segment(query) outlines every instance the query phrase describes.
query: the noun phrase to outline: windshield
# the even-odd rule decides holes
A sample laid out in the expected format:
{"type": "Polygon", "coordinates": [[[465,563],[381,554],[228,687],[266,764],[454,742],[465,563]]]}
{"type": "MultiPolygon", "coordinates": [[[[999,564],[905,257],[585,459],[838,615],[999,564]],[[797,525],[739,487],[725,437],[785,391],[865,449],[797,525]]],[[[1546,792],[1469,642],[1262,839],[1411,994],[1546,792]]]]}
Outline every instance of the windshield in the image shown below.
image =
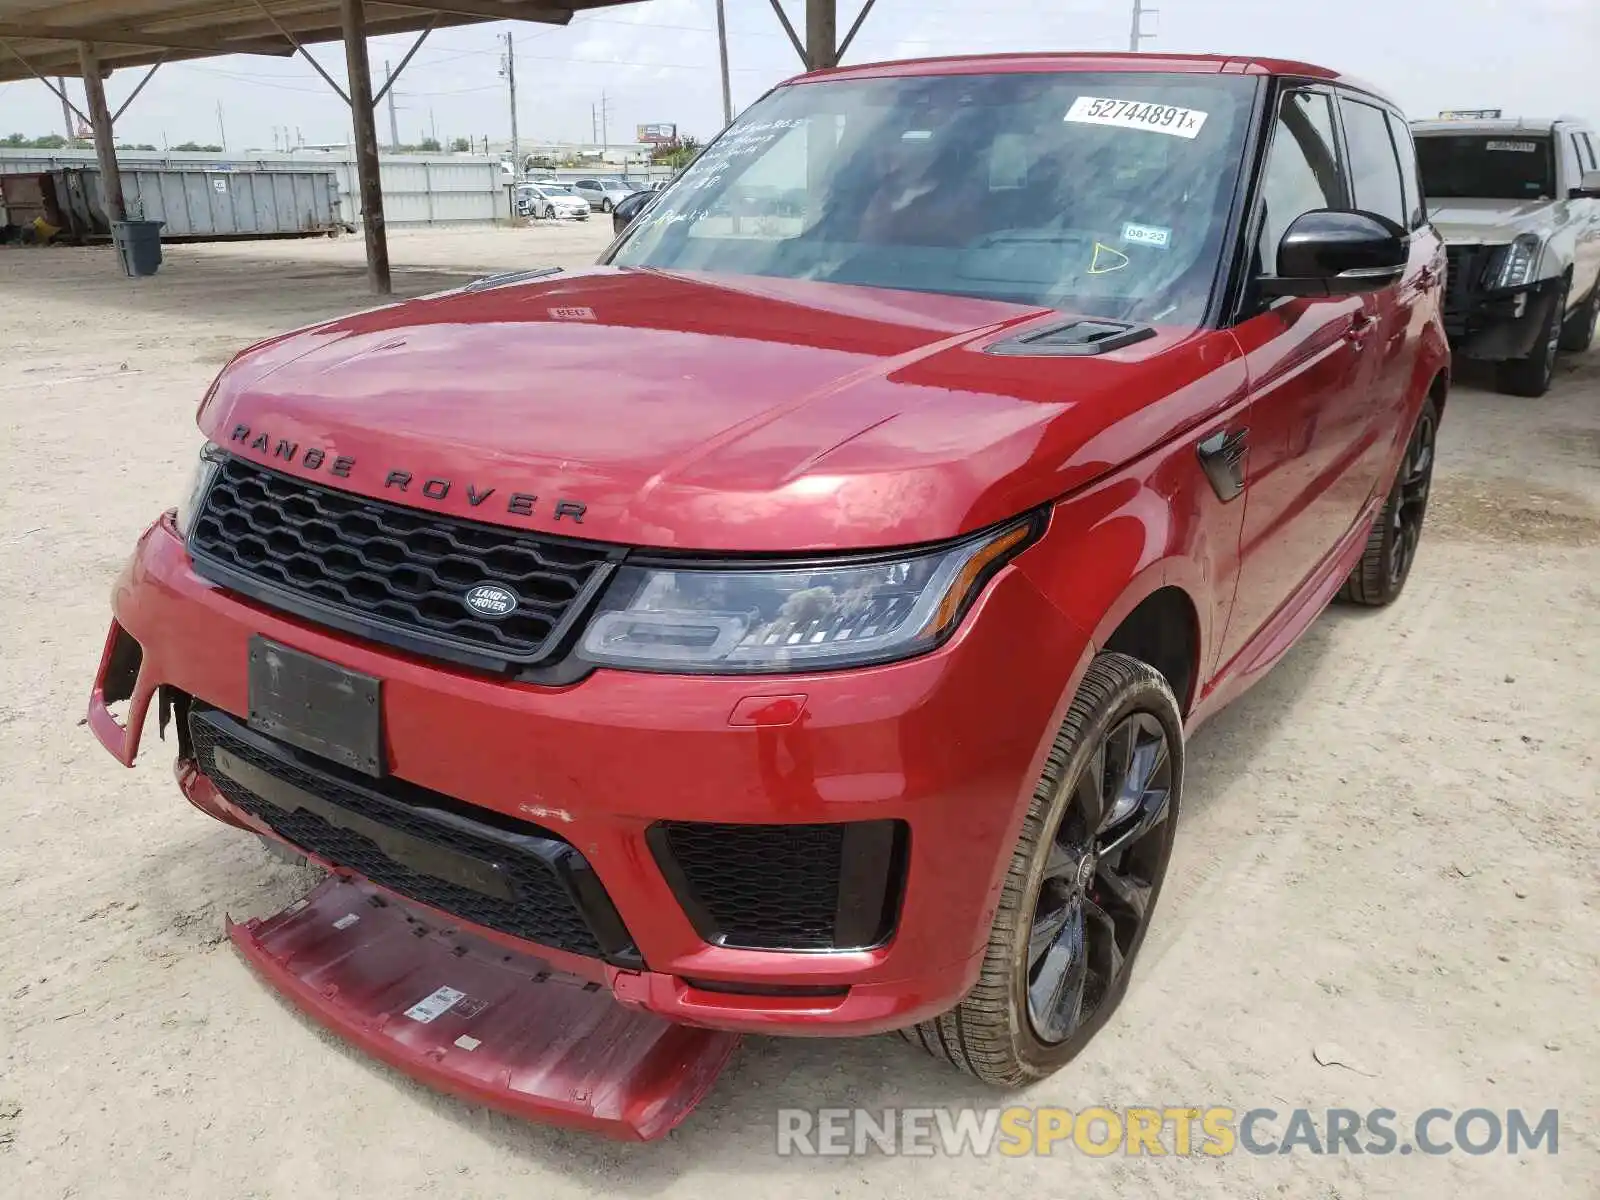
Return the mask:
{"type": "Polygon", "coordinates": [[[1500,134],[1496,135],[1426,135],[1415,139],[1424,193],[1431,199],[1464,198],[1519,200],[1549,199],[1554,196],[1552,144],[1549,135],[1500,134]]]}
{"type": "Polygon", "coordinates": [[[1119,72],[969,75],[849,80],[784,86],[754,107],[695,160],[627,236],[612,260],[616,265],[773,276],[985,297],[1124,319],[1198,323],[1218,273],[1256,83],[1251,77],[1119,72]]]}

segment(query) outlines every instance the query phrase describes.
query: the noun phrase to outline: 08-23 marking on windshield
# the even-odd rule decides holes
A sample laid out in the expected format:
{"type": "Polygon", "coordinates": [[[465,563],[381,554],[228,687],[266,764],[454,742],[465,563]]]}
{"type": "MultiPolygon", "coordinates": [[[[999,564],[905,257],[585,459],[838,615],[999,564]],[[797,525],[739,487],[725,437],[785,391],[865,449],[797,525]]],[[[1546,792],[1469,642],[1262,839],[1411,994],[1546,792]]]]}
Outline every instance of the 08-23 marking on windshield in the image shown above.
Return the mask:
{"type": "Polygon", "coordinates": [[[1155,132],[1192,140],[1199,135],[1209,114],[1203,111],[1156,103],[1079,95],[1064,117],[1065,121],[1155,132]]]}

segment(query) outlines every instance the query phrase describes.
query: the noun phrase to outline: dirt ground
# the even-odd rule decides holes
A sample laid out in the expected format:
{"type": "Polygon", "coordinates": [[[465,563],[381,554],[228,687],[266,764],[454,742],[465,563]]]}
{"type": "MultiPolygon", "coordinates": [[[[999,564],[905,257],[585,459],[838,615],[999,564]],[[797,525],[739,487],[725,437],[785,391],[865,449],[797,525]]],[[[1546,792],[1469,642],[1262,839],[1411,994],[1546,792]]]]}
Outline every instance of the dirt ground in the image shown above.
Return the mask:
{"type": "MultiPolygon", "coordinates": [[[[891,1040],[747,1041],[703,1108],[664,1143],[632,1148],[517,1122],[427,1091],[310,1025],[254,978],[223,937],[223,916],[267,915],[298,895],[306,877],[182,802],[153,728],[136,769],[124,771],[94,742],[81,717],[108,620],[108,587],[142,527],[175,499],[199,443],[193,409],[223,359],[256,337],[369,303],[356,239],[171,249],[157,277],[128,282],[105,250],[0,251],[0,897],[0,1196],[312,1196],[973,1197],[988,1195],[1271,1198],[1600,1196],[1600,803],[1600,353],[1567,362],[1547,399],[1523,401],[1460,385],[1444,419],[1435,504],[1407,596],[1387,612],[1329,611],[1267,681],[1195,738],[1180,837],[1165,896],[1129,998],[1112,1024],[1074,1066],[1026,1093],[1027,1104],[1392,1108],[1407,1119],[1430,1107],[1561,1110],[1559,1155],[1166,1158],[780,1159],[774,1153],[777,1108],[997,1105],[1008,1101],[891,1040]]],[[[492,270],[593,259],[608,231],[589,226],[394,236],[398,288],[412,295],[492,270]]]]}

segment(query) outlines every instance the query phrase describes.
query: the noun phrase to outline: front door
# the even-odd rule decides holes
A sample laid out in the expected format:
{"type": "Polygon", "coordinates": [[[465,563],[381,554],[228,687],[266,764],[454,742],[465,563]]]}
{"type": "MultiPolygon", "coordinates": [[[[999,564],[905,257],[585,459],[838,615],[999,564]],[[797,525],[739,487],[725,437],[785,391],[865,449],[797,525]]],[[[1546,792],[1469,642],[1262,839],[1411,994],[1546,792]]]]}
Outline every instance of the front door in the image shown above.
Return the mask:
{"type": "MultiPolygon", "coordinates": [[[[1238,588],[1219,663],[1223,667],[1275,615],[1327,558],[1356,519],[1363,502],[1348,478],[1373,422],[1368,405],[1372,340],[1378,331],[1378,317],[1367,297],[1291,298],[1263,304],[1233,330],[1250,371],[1245,505],[1238,588]]],[[[1332,94],[1321,88],[1287,90],[1281,97],[1263,180],[1257,258],[1267,271],[1275,267],[1277,246],[1291,222],[1309,210],[1349,207],[1347,183],[1335,129],[1332,94]]]]}

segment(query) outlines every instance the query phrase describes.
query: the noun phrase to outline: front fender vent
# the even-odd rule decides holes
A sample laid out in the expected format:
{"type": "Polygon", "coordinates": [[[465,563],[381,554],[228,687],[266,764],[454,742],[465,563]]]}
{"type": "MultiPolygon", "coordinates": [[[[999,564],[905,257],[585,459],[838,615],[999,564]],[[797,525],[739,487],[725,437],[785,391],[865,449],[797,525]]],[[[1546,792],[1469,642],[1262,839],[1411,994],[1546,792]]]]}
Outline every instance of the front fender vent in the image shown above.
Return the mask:
{"type": "Polygon", "coordinates": [[[1156,330],[1149,325],[1107,320],[1076,318],[1065,322],[1037,329],[994,343],[986,348],[986,353],[1013,356],[1093,356],[1128,346],[1155,336],[1156,330]]]}

